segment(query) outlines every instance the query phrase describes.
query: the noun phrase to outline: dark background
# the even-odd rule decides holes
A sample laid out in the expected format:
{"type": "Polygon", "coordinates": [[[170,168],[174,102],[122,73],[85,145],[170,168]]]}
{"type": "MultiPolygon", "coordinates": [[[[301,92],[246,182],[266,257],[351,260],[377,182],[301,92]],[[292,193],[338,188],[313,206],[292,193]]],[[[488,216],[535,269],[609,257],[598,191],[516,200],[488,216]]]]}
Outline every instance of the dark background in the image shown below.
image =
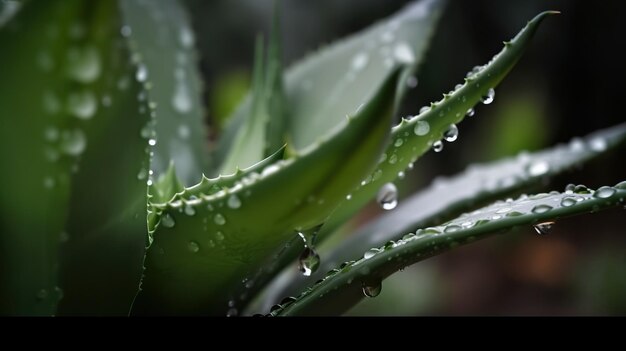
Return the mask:
{"type": "MultiPolygon", "coordinates": [[[[563,14],[548,19],[540,29],[526,54],[497,90],[495,102],[488,106],[478,106],[475,118],[467,119],[460,127],[460,141],[447,145],[442,153],[425,155],[400,186],[406,195],[429,183],[438,175],[452,175],[474,162],[483,162],[518,153],[523,150],[535,150],[623,122],[626,51],[625,1],[593,3],[588,1],[517,1],[474,0],[470,1],[449,1],[424,62],[418,73],[419,84],[405,99],[402,115],[416,114],[421,106],[438,99],[457,84],[473,66],[485,63],[536,14],[545,10],[559,10],[563,14]]],[[[625,212],[620,209],[560,221],[549,236],[537,236],[531,227],[462,248],[407,269],[386,281],[381,296],[361,303],[352,314],[488,314],[540,315],[549,314],[626,314],[626,225],[625,212]]],[[[188,0],[197,37],[214,135],[248,88],[255,35],[267,31],[271,20],[272,4],[271,0],[188,0]]],[[[284,0],[282,4],[282,35],[285,63],[290,64],[320,46],[366,27],[402,8],[409,1],[393,0],[284,0]]],[[[621,148],[575,172],[554,179],[546,188],[562,190],[567,183],[581,183],[592,187],[614,184],[626,178],[624,152],[621,148]]]]}

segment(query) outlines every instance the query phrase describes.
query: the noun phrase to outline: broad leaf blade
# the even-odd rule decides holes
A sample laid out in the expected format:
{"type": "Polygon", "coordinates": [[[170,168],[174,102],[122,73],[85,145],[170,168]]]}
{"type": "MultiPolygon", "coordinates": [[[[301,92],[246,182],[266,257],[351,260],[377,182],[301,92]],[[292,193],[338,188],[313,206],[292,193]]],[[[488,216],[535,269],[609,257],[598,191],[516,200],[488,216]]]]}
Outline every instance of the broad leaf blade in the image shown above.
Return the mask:
{"type": "Polygon", "coordinates": [[[394,111],[394,98],[401,71],[399,66],[387,79],[367,105],[357,115],[338,127],[336,131],[293,158],[269,166],[260,174],[243,179],[228,189],[192,200],[151,205],[155,211],[160,211],[160,220],[153,233],[153,243],[147,253],[145,277],[133,309],[136,314],[225,314],[229,307],[228,301],[240,286],[242,276],[255,274],[260,265],[279,247],[295,235],[294,230],[303,230],[321,224],[346,194],[346,190],[358,182],[359,177],[370,172],[388,138],[389,128],[394,111]]]}
{"type": "MultiPolygon", "coordinates": [[[[389,74],[396,60],[412,66],[412,71],[421,62],[445,2],[441,0],[423,0],[414,2],[393,16],[374,26],[319,51],[290,67],[285,74],[285,103],[288,107],[289,139],[298,150],[314,142],[320,136],[329,132],[347,115],[352,115],[366,100],[389,74]]],[[[216,159],[223,159],[231,147],[235,136],[249,112],[251,99],[247,98],[235,113],[220,140],[215,155],[216,159]]],[[[400,84],[398,94],[402,95],[405,88],[404,84],[400,84]]]]}
{"type": "Polygon", "coordinates": [[[202,85],[197,65],[197,56],[194,46],[194,35],[184,8],[179,1],[161,0],[142,1],[138,0],[120,1],[121,10],[125,20],[125,26],[120,29],[123,35],[127,36],[134,54],[133,58],[141,69],[136,76],[143,82],[148,83],[149,87],[143,98],[151,100],[158,122],[156,126],[156,145],[152,162],[152,168],[156,176],[165,173],[171,161],[175,163],[176,171],[185,185],[190,185],[199,181],[200,174],[208,167],[208,157],[204,119],[205,112],[202,101],[202,85]]]}
{"type": "Polygon", "coordinates": [[[306,278],[294,272],[287,278],[278,279],[269,289],[270,295],[265,299],[267,308],[285,296],[299,293],[309,284],[322,278],[326,272],[336,267],[343,262],[358,258],[371,247],[381,246],[390,240],[399,240],[408,232],[439,224],[464,212],[539,184],[548,178],[560,174],[591,160],[605,154],[626,140],[626,123],[593,133],[583,138],[574,138],[567,144],[530,154],[522,153],[517,156],[482,165],[473,165],[463,172],[447,179],[440,179],[432,185],[402,201],[393,211],[380,217],[368,224],[345,240],[326,257],[322,256],[322,261],[318,272],[306,278]]]}
{"type": "Polygon", "coordinates": [[[331,272],[326,278],[299,296],[296,301],[275,311],[273,315],[328,315],[344,313],[364,296],[364,289],[374,290],[380,287],[381,280],[407,266],[459,246],[466,244],[521,226],[538,225],[537,230],[545,230],[550,222],[563,217],[594,212],[622,204],[626,199],[626,181],[612,187],[602,187],[594,192],[582,186],[562,193],[556,192],[521,197],[515,201],[499,202],[458,218],[440,226],[419,230],[414,234],[409,234],[400,240],[368,252],[361,260],[349,263],[339,270],[331,272]]]}

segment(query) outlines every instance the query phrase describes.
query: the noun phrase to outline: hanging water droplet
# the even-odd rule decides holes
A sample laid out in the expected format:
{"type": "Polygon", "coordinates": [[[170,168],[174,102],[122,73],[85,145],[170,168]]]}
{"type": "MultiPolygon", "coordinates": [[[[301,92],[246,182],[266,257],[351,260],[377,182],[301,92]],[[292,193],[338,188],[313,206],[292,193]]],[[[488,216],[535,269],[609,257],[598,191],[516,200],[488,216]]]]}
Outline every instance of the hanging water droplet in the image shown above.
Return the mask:
{"type": "Polygon", "coordinates": [[[392,210],[397,206],[398,202],[397,197],[398,193],[397,188],[393,183],[385,183],[379,190],[377,196],[377,201],[381,207],[385,210],[392,210]]]}
{"type": "Polygon", "coordinates": [[[175,221],[173,217],[169,214],[166,213],[166,214],[162,216],[160,222],[164,227],[169,228],[173,228],[175,225],[175,221]]]}
{"type": "Polygon", "coordinates": [[[549,222],[544,222],[537,224],[533,226],[534,230],[540,235],[545,235],[549,234],[555,222],[551,221],[547,221],[549,222]]]}
{"type": "Polygon", "coordinates": [[[190,241],[187,247],[189,251],[193,253],[197,253],[200,251],[200,247],[198,243],[194,241],[190,241]]]}
{"type": "Polygon", "coordinates": [[[560,204],[564,207],[569,207],[577,203],[577,202],[576,198],[568,196],[562,199],[560,204]]]}
{"type": "Polygon", "coordinates": [[[540,176],[545,174],[549,171],[550,167],[550,165],[545,161],[537,161],[532,163],[527,167],[527,171],[530,176],[540,176]]]}
{"type": "Polygon", "coordinates": [[[359,71],[366,67],[369,61],[369,57],[367,53],[365,52],[358,52],[353,58],[351,64],[351,68],[356,71],[359,71]]]}
{"type": "Polygon", "coordinates": [[[428,134],[430,130],[430,126],[428,122],[426,121],[418,120],[420,121],[417,121],[414,129],[414,133],[418,136],[423,136],[428,134]]]}
{"type": "Polygon", "coordinates": [[[221,226],[222,224],[223,226],[226,222],[226,220],[225,217],[223,215],[218,213],[214,217],[214,223],[221,226]]]}
{"type": "Polygon", "coordinates": [[[472,108],[471,108],[467,110],[466,115],[467,117],[471,117],[475,115],[475,110],[472,108]]]}
{"type": "Polygon", "coordinates": [[[135,77],[137,81],[141,83],[146,81],[148,77],[148,71],[147,67],[143,64],[140,64],[137,68],[136,74],[135,77]]]}
{"type": "Polygon", "coordinates": [[[73,93],[68,96],[67,104],[67,108],[70,113],[77,118],[85,120],[90,119],[94,116],[97,110],[98,106],[97,100],[94,94],[88,91],[84,91],[77,93],[73,93]]]}
{"type": "Polygon", "coordinates": [[[437,152],[441,152],[443,149],[443,142],[439,140],[439,141],[434,142],[432,146],[433,151],[439,153],[437,152]]]}
{"type": "Polygon", "coordinates": [[[495,95],[495,90],[492,88],[488,90],[486,95],[481,98],[482,103],[486,105],[490,104],[494,101],[495,95]]]}
{"type": "Polygon", "coordinates": [[[382,281],[380,280],[374,280],[376,281],[366,282],[368,283],[364,282],[362,284],[362,290],[363,294],[367,297],[373,298],[378,296],[381,292],[382,288],[382,281]]]}
{"type": "Polygon", "coordinates": [[[193,206],[192,206],[188,204],[185,207],[184,211],[186,215],[190,216],[194,216],[196,213],[196,212],[193,206]]]}
{"type": "Polygon", "coordinates": [[[77,156],[81,154],[85,149],[87,144],[87,140],[85,135],[83,131],[79,129],[73,129],[75,130],[65,131],[62,133],[61,140],[60,149],[65,153],[72,156],[77,156]]]}
{"type": "Polygon", "coordinates": [[[237,209],[241,207],[241,201],[237,195],[233,194],[228,198],[227,203],[228,207],[232,209],[237,209]]]}
{"type": "Polygon", "coordinates": [[[418,78],[412,75],[407,78],[406,84],[408,88],[412,89],[416,87],[417,87],[418,83],[418,78]]]}
{"type": "Polygon", "coordinates": [[[534,206],[531,211],[538,214],[547,212],[551,210],[552,208],[553,207],[545,204],[539,204],[541,205],[534,206]]]}
{"type": "Polygon", "coordinates": [[[443,136],[445,141],[449,142],[453,142],[457,140],[458,136],[458,128],[455,124],[451,124],[444,134],[443,136]]]}
{"type": "Polygon", "coordinates": [[[320,264],[320,258],[316,251],[308,247],[305,247],[299,258],[299,269],[301,273],[305,276],[309,276],[317,270],[320,264]]]}
{"type": "Polygon", "coordinates": [[[596,198],[609,198],[615,194],[616,190],[615,189],[611,187],[603,186],[595,191],[593,195],[596,198]]]}

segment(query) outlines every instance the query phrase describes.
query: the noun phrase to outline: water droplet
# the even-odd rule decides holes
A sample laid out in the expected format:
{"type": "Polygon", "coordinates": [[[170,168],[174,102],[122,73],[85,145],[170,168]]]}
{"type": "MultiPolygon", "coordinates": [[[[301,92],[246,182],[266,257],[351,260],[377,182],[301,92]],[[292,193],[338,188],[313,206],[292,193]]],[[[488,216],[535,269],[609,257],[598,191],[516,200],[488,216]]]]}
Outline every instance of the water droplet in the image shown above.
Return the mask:
{"type": "Polygon", "coordinates": [[[573,190],[574,193],[579,194],[590,194],[591,192],[591,190],[585,186],[583,185],[576,185],[573,190]]]}
{"type": "Polygon", "coordinates": [[[68,68],[68,73],[69,77],[81,83],[90,83],[96,80],[100,76],[102,67],[99,52],[94,46],[88,46],[81,49],[74,48],[68,52],[68,61],[66,65],[68,68]]]}
{"type": "Polygon", "coordinates": [[[166,214],[162,216],[160,222],[164,227],[169,228],[173,228],[175,225],[175,221],[173,217],[169,214],[166,213],[166,214]]]}
{"type": "Polygon", "coordinates": [[[593,195],[594,197],[599,198],[609,198],[612,196],[616,193],[615,189],[611,187],[603,186],[595,191],[593,195]]]}
{"type": "Polygon", "coordinates": [[[54,291],[54,295],[56,295],[57,302],[62,300],[64,296],[64,292],[63,289],[57,286],[55,286],[53,290],[54,291]]]}
{"type": "Polygon", "coordinates": [[[593,151],[600,152],[604,151],[607,147],[607,143],[604,139],[600,137],[596,137],[589,142],[590,147],[593,151]]]}
{"type": "Polygon", "coordinates": [[[346,200],[351,200],[352,196],[353,195],[350,194],[346,195],[346,200]]]}
{"type": "Polygon", "coordinates": [[[191,48],[193,45],[195,41],[194,33],[193,32],[190,28],[186,27],[182,27],[179,32],[179,41],[183,48],[191,48]]]}
{"type": "Polygon", "coordinates": [[[44,178],[43,183],[44,188],[49,189],[55,188],[54,187],[56,183],[54,178],[49,176],[44,178]]]}
{"type": "Polygon", "coordinates": [[[541,205],[534,206],[531,211],[538,214],[547,212],[551,210],[552,208],[553,207],[545,204],[539,204],[541,205]]]}
{"type": "Polygon", "coordinates": [[[450,226],[446,226],[444,230],[445,233],[450,233],[458,231],[462,229],[462,227],[458,225],[448,225],[450,226]]]}
{"type": "Polygon", "coordinates": [[[418,86],[418,81],[417,77],[413,76],[409,76],[411,77],[408,77],[406,83],[407,87],[412,89],[418,86]]]}
{"type": "Polygon", "coordinates": [[[59,139],[59,130],[54,127],[49,127],[44,130],[44,136],[45,140],[50,141],[48,142],[53,142],[59,139]]]}
{"type": "Polygon", "coordinates": [[[198,243],[194,241],[190,241],[187,247],[189,251],[193,253],[197,253],[200,251],[200,247],[198,243]]]}
{"type": "Polygon", "coordinates": [[[217,231],[215,235],[216,237],[216,239],[219,243],[219,241],[223,241],[225,238],[224,234],[220,231],[217,231]]]}
{"type": "Polygon", "coordinates": [[[138,180],[143,180],[147,178],[147,170],[143,168],[138,172],[137,177],[138,180]]]}
{"type": "Polygon", "coordinates": [[[155,146],[157,142],[156,139],[155,139],[152,138],[148,140],[148,144],[151,146],[155,146]]]}
{"type": "Polygon", "coordinates": [[[458,136],[458,128],[455,124],[451,124],[449,128],[445,131],[443,136],[445,141],[449,142],[453,142],[457,140],[458,136]]]}
{"type": "Polygon", "coordinates": [[[77,93],[73,93],[68,96],[67,105],[68,111],[74,116],[81,119],[85,120],[90,119],[94,116],[97,110],[98,106],[97,100],[94,94],[88,91],[84,91],[77,93]]]}
{"type": "Polygon", "coordinates": [[[196,212],[193,206],[192,206],[188,204],[185,207],[184,211],[186,215],[190,216],[194,216],[196,213],[196,212]]]}
{"type": "Polygon", "coordinates": [[[148,71],[147,67],[143,64],[140,64],[137,68],[136,74],[135,77],[138,82],[144,82],[147,80],[148,76],[148,71]]]}
{"type": "Polygon", "coordinates": [[[395,164],[397,162],[398,158],[396,154],[393,154],[389,159],[389,164],[395,164]]]}
{"type": "Polygon", "coordinates": [[[320,264],[320,258],[316,251],[308,247],[305,247],[299,258],[299,269],[301,273],[305,276],[309,276],[317,270],[320,264]]]}
{"type": "Polygon", "coordinates": [[[562,199],[560,204],[564,207],[569,207],[577,203],[577,202],[576,198],[568,196],[562,199]]]}
{"type": "Polygon", "coordinates": [[[191,93],[189,88],[184,80],[178,80],[175,89],[174,94],[171,102],[174,109],[181,114],[185,114],[190,112],[193,108],[191,93]]]}
{"type": "Polygon", "coordinates": [[[397,177],[400,179],[404,179],[405,177],[405,172],[401,171],[399,173],[398,171],[397,177]]]}
{"type": "Polygon", "coordinates": [[[373,298],[378,296],[381,292],[382,288],[382,281],[380,280],[370,282],[366,283],[362,283],[362,290],[363,294],[367,297],[373,298]]]}
{"type": "Polygon", "coordinates": [[[467,110],[466,115],[467,117],[471,117],[475,115],[475,110],[472,108],[471,108],[467,110]]]}
{"type": "Polygon", "coordinates": [[[423,121],[419,120],[421,121],[417,121],[414,129],[414,133],[418,136],[423,136],[428,134],[430,130],[430,126],[428,122],[427,121],[423,121]]]}
{"type": "Polygon", "coordinates": [[[443,149],[443,142],[439,140],[439,141],[434,142],[432,146],[433,151],[439,153],[437,152],[441,152],[443,149]]]}
{"type": "Polygon", "coordinates": [[[393,183],[385,183],[379,190],[377,196],[377,201],[381,207],[385,210],[392,210],[397,206],[398,202],[397,197],[398,193],[397,188],[393,183]]]}
{"type": "Polygon", "coordinates": [[[501,214],[506,213],[512,210],[512,209],[508,207],[504,207],[499,209],[494,213],[501,214]]]}
{"type": "Polygon", "coordinates": [[[614,186],[616,187],[614,188],[626,190],[626,181],[623,181],[621,182],[614,186]]]}
{"type": "Polygon", "coordinates": [[[352,60],[351,65],[352,69],[356,71],[359,71],[366,67],[369,61],[369,57],[367,53],[363,52],[360,52],[355,55],[352,60]]]}
{"type": "Polygon", "coordinates": [[[531,163],[527,168],[527,172],[528,172],[530,176],[540,176],[546,174],[550,169],[550,165],[545,161],[538,161],[531,163]]]}
{"type": "Polygon", "coordinates": [[[486,105],[490,104],[494,101],[495,95],[495,90],[491,88],[491,89],[488,90],[486,95],[481,98],[482,103],[486,105]]]}
{"type": "Polygon", "coordinates": [[[551,221],[547,221],[549,222],[545,222],[537,224],[533,226],[534,230],[540,235],[548,235],[551,230],[555,222],[551,221]]]}
{"type": "Polygon", "coordinates": [[[404,141],[402,138],[398,138],[395,142],[394,145],[395,147],[399,147],[403,145],[404,141]]]}
{"type": "Polygon", "coordinates": [[[190,134],[190,128],[185,124],[181,124],[178,129],[178,134],[181,139],[185,140],[189,138],[190,134]]]}
{"type": "Polygon", "coordinates": [[[241,207],[241,201],[237,195],[233,194],[228,198],[227,203],[228,207],[232,209],[237,209],[241,207]]]}
{"type": "Polygon", "coordinates": [[[79,129],[73,129],[75,130],[65,131],[62,133],[61,140],[60,149],[65,153],[72,156],[77,156],[81,154],[85,149],[87,145],[87,140],[85,135],[83,131],[79,129]]]}
{"type": "Polygon", "coordinates": [[[404,42],[400,42],[395,46],[393,50],[393,54],[395,58],[398,62],[408,64],[412,64],[415,60],[415,58],[413,52],[411,48],[408,44],[404,42]]]}
{"type": "Polygon", "coordinates": [[[374,256],[381,251],[377,248],[371,248],[365,252],[363,257],[366,259],[369,259],[374,256]]]}
{"type": "Polygon", "coordinates": [[[214,216],[214,220],[215,224],[220,225],[220,226],[225,224],[226,222],[226,221],[225,217],[221,214],[220,215],[219,213],[214,216]]]}
{"type": "Polygon", "coordinates": [[[112,100],[110,96],[108,95],[103,95],[101,99],[101,103],[104,107],[108,107],[111,106],[112,102],[112,100]]]}
{"type": "Polygon", "coordinates": [[[120,32],[123,37],[127,38],[131,36],[132,34],[132,29],[130,26],[126,25],[125,25],[121,27],[120,32]]]}

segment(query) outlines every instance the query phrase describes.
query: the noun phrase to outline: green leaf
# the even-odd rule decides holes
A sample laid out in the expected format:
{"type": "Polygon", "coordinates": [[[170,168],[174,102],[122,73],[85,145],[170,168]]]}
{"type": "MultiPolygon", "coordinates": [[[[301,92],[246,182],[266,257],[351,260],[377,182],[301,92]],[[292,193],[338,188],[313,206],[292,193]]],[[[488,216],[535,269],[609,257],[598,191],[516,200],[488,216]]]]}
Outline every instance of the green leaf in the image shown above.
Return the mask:
{"type": "Polygon", "coordinates": [[[294,157],[268,166],[259,174],[247,176],[232,187],[214,194],[187,201],[178,200],[165,204],[151,204],[160,217],[153,235],[153,243],[147,252],[145,276],[133,308],[135,314],[225,314],[235,301],[228,303],[237,289],[242,288],[241,277],[255,274],[260,265],[278,248],[300,231],[317,226],[325,220],[333,209],[346,195],[346,191],[356,184],[361,177],[370,172],[387,140],[393,114],[396,88],[402,71],[399,66],[383,83],[367,105],[355,116],[348,119],[332,133],[294,157]]]}
{"type": "Polygon", "coordinates": [[[568,216],[595,212],[620,205],[626,200],[626,181],[612,187],[602,187],[595,191],[582,186],[570,186],[564,193],[554,192],[528,196],[524,195],[513,201],[502,201],[462,216],[443,225],[419,230],[415,233],[409,233],[397,242],[389,242],[385,246],[368,250],[361,259],[345,264],[338,270],[329,272],[328,276],[298,297],[294,302],[274,311],[272,315],[329,315],[343,313],[361,299],[366,294],[373,296],[380,292],[382,279],[405,267],[459,246],[519,227],[533,225],[538,234],[547,234],[556,220],[568,216]]]}
{"type": "Polygon", "coordinates": [[[149,100],[153,108],[146,112],[155,114],[157,120],[156,127],[156,145],[151,167],[157,176],[166,172],[171,160],[174,162],[178,174],[185,185],[190,185],[198,182],[203,170],[208,169],[208,155],[204,117],[205,113],[202,100],[202,85],[197,65],[197,56],[194,46],[195,37],[186,13],[179,1],[165,0],[142,1],[138,0],[120,1],[120,7],[126,24],[120,29],[123,35],[127,36],[133,52],[133,59],[140,67],[136,77],[147,84],[148,90],[141,97],[149,100]]]}
{"type": "MultiPolygon", "coordinates": [[[[396,62],[410,64],[411,68],[404,77],[408,77],[421,61],[445,2],[441,0],[425,0],[414,2],[393,16],[379,23],[313,54],[288,69],[285,76],[285,103],[288,108],[289,139],[297,150],[306,147],[337,126],[346,115],[352,115],[359,107],[365,103],[379,85],[390,73],[396,62]]],[[[235,113],[220,140],[214,156],[218,160],[223,159],[234,143],[235,136],[247,117],[252,99],[248,98],[235,113]]],[[[398,99],[406,89],[405,84],[399,84],[398,99]]]]}
{"type": "MultiPolygon", "coordinates": [[[[393,181],[422,155],[429,151],[434,142],[442,139],[443,134],[450,126],[463,120],[467,112],[504,78],[520,58],[542,20],[555,12],[544,12],[529,22],[512,41],[506,43],[505,48],[483,67],[478,67],[466,78],[465,83],[450,94],[444,94],[443,100],[433,104],[425,111],[410,119],[403,119],[401,123],[392,129],[391,142],[374,172],[363,179],[360,185],[351,192],[350,199],[343,202],[333,213],[317,236],[317,242],[323,241],[341,225],[372,199],[383,184],[393,181]]],[[[302,245],[294,241],[281,255],[273,266],[273,270],[259,279],[259,287],[297,257],[302,250],[302,245]]]]}
{"type": "Polygon", "coordinates": [[[471,209],[538,185],[550,177],[560,174],[606,153],[626,141],[626,123],[595,132],[583,138],[574,138],[569,143],[531,154],[524,152],[517,156],[482,165],[472,165],[465,171],[447,179],[440,179],[427,188],[404,200],[393,211],[381,216],[350,236],[337,247],[333,249],[327,257],[322,256],[321,264],[317,272],[308,278],[294,272],[287,278],[277,279],[269,289],[270,294],[265,299],[267,308],[282,297],[299,293],[312,282],[322,278],[326,272],[346,261],[357,258],[369,248],[383,245],[390,240],[399,240],[407,232],[439,224],[471,209]]]}
{"type": "Polygon", "coordinates": [[[0,74],[5,82],[20,82],[20,90],[12,84],[0,84],[0,138],[2,159],[11,166],[11,172],[3,172],[0,181],[9,185],[2,193],[1,265],[2,271],[2,314],[50,315],[56,313],[56,305],[61,298],[59,314],[87,313],[126,314],[138,284],[145,239],[146,183],[137,176],[148,167],[147,140],[140,137],[140,131],[147,123],[148,117],[135,114],[140,105],[135,98],[141,87],[133,81],[134,70],[129,61],[130,55],[119,33],[120,23],[115,2],[70,0],[61,2],[26,2],[19,14],[0,32],[0,45],[11,54],[0,57],[0,74]],[[118,79],[129,79],[124,91],[118,88],[118,79]],[[116,276],[114,282],[103,278],[116,276]]]}

